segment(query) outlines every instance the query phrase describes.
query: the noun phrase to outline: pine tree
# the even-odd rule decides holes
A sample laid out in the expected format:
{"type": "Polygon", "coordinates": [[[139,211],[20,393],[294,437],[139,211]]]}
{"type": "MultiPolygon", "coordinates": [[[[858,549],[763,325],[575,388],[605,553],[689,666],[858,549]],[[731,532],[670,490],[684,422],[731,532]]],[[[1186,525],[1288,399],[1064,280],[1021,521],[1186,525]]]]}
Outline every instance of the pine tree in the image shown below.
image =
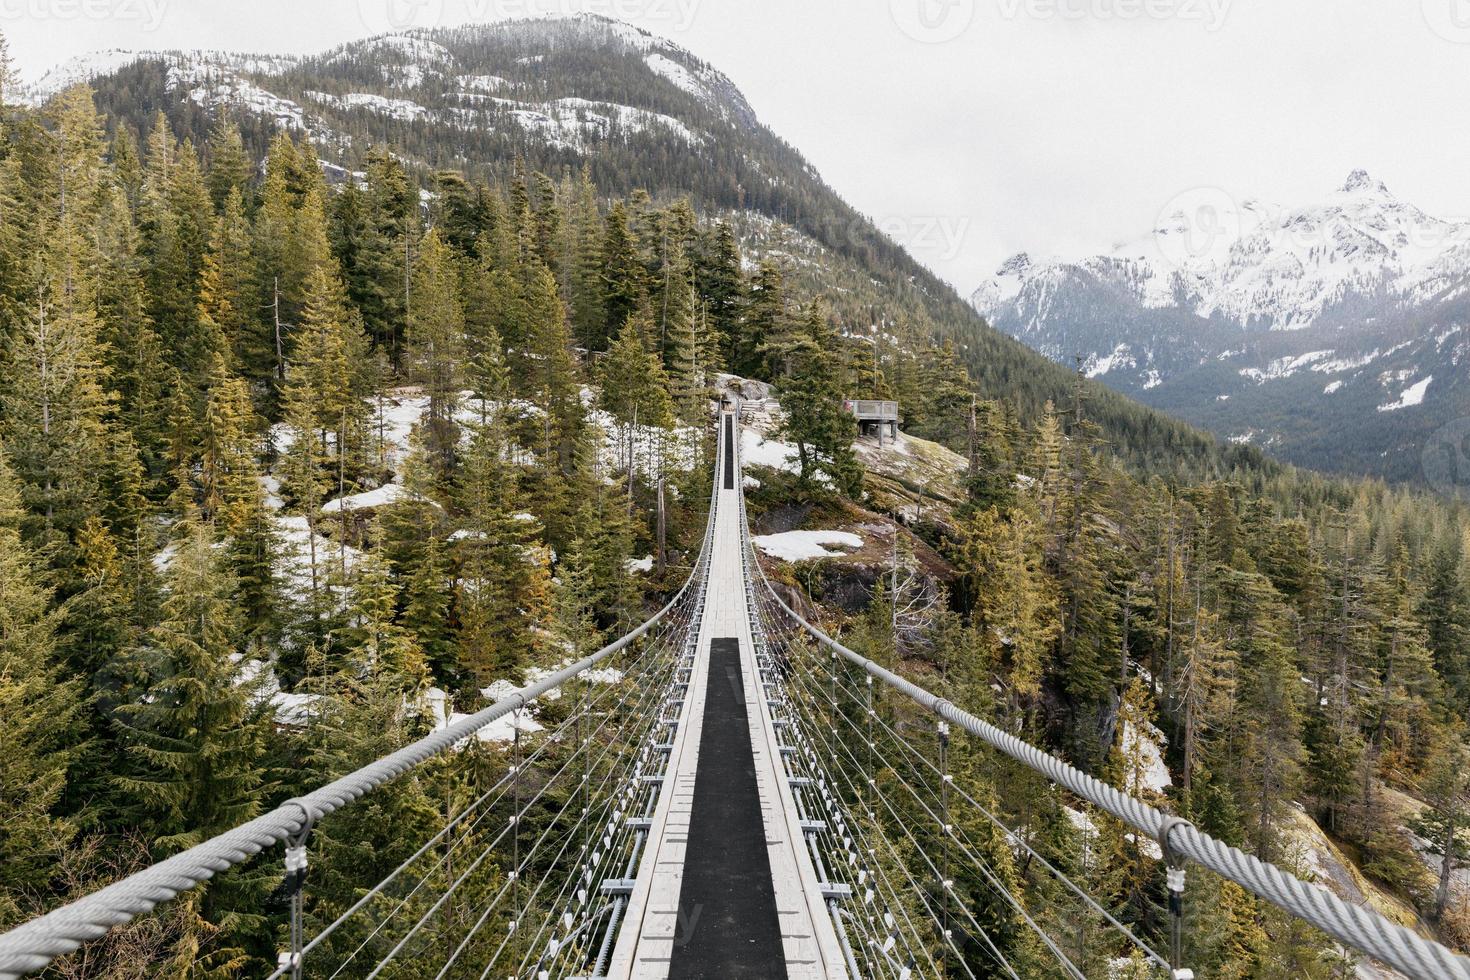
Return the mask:
{"type": "Polygon", "coordinates": [[[252,170],[251,162],[245,150],[238,125],[227,116],[221,114],[211,131],[208,150],[209,163],[206,181],[214,208],[223,210],[232,192],[240,197],[243,203],[249,193],[252,170]]]}
{"type": "Polygon", "coordinates": [[[785,305],[785,288],[782,273],[774,262],[767,260],[762,262],[749,288],[749,299],[740,329],[734,338],[734,349],[731,364],[736,372],[748,377],[761,377],[773,380],[788,373],[784,341],[789,337],[789,327],[785,305]]]}
{"type": "Polygon", "coordinates": [[[628,211],[620,203],[615,203],[606,217],[602,251],[602,277],[604,301],[604,318],[598,335],[585,338],[591,350],[607,350],[610,342],[621,330],[646,299],[645,271],[639,255],[640,245],[629,225],[628,211]]]}
{"type": "Polygon", "coordinates": [[[506,459],[505,444],[495,424],[477,428],[464,455],[456,497],[465,531],[456,548],[460,566],[457,611],[461,623],[460,661],[463,671],[475,680],[475,688],[483,687],[518,667],[534,662],[539,645],[538,637],[549,617],[550,587],[549,560],[539,545],[539,524],[522,509],[516,472],[506,459]]]}
{"type": "Polygon", "coordinates": [[[826,330],[825,319],[818,314],[807,318],[806,342],[797,348],[790,373],[779,380],[775,388],[787,417],[782,428],[783,435],[793,441],[797,447],[800,482],[805,491],[812,492],[823,482],[843,495],[856,496],[861,492],[862,470],[851,445],[856,434],[856,421],[843,407],[844,393],[836,373],[830,333],[826,330]]]}
{"type": "Polygon", "coordinates": [[[215,223],[208,252],[204,258],[199,299],[199,350],[192,353],[187,362],[196,370],[207,370],[214,351],[224,355],[234,364],[245,365],[260,353],[251,349],[252,342],[259,339],[260,329],[256,315],[259,304],[251,272],[254,264],[251,252],[250,227],[239,190],[232,187],[226,191],[220,215],[215,223]]]}
{"type": "Polygon", "coordinates": [[[723,361],[734,366],[738,363],[735,345],[741,333],[740,318],[745,305],[745,286],[738,243],[733,229],[728,222],[721,222],[703,236],[695,271],[698,293],[705,299],[712,332],[717,338],[723,361]]]}
{"type": "Polygon", "coordinates": [[[415,376],[421,381],[429,398],[427,445],[446,469],[451,467],[459,438],[456,416],[461,391],[465,341],[465,315],[458,291],[458,275],[453,254],[434,228],[420,242],[419,259],[413,275],[415,300],[409,320],[408,346],[415,376]]]}
{"type": "Polygon", "coordinates": [[[260,764],[264,735],[260,714],[252,707],[250,688],[240,683],[237,658],[239,622],[233,599],[234,582],[214,551],[214,540],[207,524],[192,521],[181,532],[179,548],[168,569],[161,622],[148,631],[136,656],[152,680],[147,695],[122,710],[131,767],[119,782],[137,801],[141,815],[166,853],[186,848],[249,819],[258,809],[263,779],[260,764]]]}
{"type": "Polygon", "coordinates": [[[63,284],[42,278],[43,286],[18,329],[15,346],[11,349],[0,404],[0,436],[8,447],[24,504],[31,515],[23,525],[28,540],[52,553],[54,561],[69,561],[71,536],[97,508],[101,479],[98,462],[108,458],[110,400],[101,387],[97,328],[94,313],[69,301],[63,284]]]}
{"type": "Polygon", "coordinates": [[[625,324],[600,366],[601,393],[600,403],[624,433],[623,457],[625,470],[631,485],[636,467],[635,451],[641,434],[646,430],[671,426],[673,418],[667,380],[658,356],[646,350],[642,339],[649,331],[635,316],[625,324]]]}
{"type": "Polygon", "coordinates": [[[60,619],[49,591],[40,584],[44,572],[21,540],[22,511],[19,488],[5,458],[0,451],[0,721],[7,733],[7,748],[0,756],[0,803],[7,815],[0,839],[0,928],[15,924],[31,912],[31,895],[44,893],[57,861],[77,830],[75,822],[62,813],[59,804],[79,748],[81,681],[62,678],[56,650],[56,634],[60,619]]]}

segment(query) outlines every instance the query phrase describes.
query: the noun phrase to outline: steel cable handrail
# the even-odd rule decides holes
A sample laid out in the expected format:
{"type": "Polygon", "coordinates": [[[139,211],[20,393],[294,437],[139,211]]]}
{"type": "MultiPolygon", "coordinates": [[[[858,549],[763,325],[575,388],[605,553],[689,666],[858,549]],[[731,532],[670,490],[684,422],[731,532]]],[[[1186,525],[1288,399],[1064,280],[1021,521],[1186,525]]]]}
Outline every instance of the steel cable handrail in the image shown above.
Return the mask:
{"type": "Polygon", "coordinates": [[[55,960],[267,849],[295,838],[320,820],[463,741],[486,726],[573,679],[632,644],[664,619],[707,571],[719,479],[715,473],[705,538],[693,570],[678,592],[663,608],[630,632],[583,659],[517,691],[473,715],[237,827],[0,935],[0,980],[11,980],[42,969],[55,960]]]}
{"type": "Polygon", "coordinates": [[[758,561],[753,561],[764,588],[780,607],[821,644],[892,689],[899,691],[921,706],[1159,842],[1165,848],[1237,884],[1351,947],[1422,980],[1470,980],[1470,960],[1373,912],[1350,905],[1326,890],[1243,852],[1075,768],[1052,755],[992,725],[844,646],[791,608],[772,587],[758,561]],[[1168,842],[1159,838],[1167,830],[1168,842]]]}
{"type": "MultiPolygon", "coordinates": [[[[1188,825],[1175,823],[1168,838],[1174,852],[1230,880],[1348,945],[1423,980],[1470,979],[1470,960],[1372,912],[1348,904],[1326,890],[1306,882],[1188,825]]],[[[761,575],[768,590],[785,611],[822,644],[893,689],[1092,804],[1157,840],[1170,816],[1086,774],[1051,755],[1003,731],[845,647],[792,610],[761,575]]]]}

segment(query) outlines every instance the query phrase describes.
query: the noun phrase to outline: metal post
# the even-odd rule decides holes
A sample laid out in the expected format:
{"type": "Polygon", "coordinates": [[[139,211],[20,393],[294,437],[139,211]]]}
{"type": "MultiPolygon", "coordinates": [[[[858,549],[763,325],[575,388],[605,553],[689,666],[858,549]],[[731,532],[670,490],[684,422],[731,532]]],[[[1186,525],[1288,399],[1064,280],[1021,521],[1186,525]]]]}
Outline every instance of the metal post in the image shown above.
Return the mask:
{"type": "Polygon", "coordinates": [[[1194,980],[1193,970],[1183,967],[1183,899],[1186,880],[1185,859],[1173,849],[1170,840],[1172,832],[1183,826],[1193,827],[1192,823],[1179,817],[1169,816],[1163,822],[1158,833],[1158,839],[1166,867],[1170,921],[1170,964],[1173,980],[1194,980]]]}
{"type": "Polygon", "coordinates": [[[304,906],[304,883],[308,866],[307,841],[315,822],[315,811],[297,802],[304,815],[301,830],[287,839],[284,860],[286,874],[280,889],[289,897],[290,918],[289,933],[289,949],[279,955],[278,966],[287,971],[292,980],[301,980],[303,975],[304,955],[304,932],[303,928],[304,906]]]}

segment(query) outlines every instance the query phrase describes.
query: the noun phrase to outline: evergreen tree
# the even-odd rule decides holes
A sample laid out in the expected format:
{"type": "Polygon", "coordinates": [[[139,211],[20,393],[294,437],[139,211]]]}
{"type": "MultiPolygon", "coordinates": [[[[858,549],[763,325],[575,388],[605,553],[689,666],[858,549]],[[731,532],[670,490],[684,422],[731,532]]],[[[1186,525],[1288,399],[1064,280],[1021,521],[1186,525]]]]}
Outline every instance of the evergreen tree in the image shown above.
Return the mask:
{"type": "Polygon", "coordinates": [[[414,271],[415,302],[410,314],[408,343],[415,376],[421,381],[429,398],[427,445],[446,469],[451,465],[459,439],[456,415],[461,390],[465,342],[465,315],[458,291],[458,275],[453,254],[434,228],[425,234],[419,249],[419,259],[414,271]]]}
{"type": "Polygon", "coordinates": [[[606,217],[601,260],[604,303],[604,317],[601,329],[596,336],[585,338],[591,350],[604,350],[646,300],[645,271],[639,255],[640,244],[630,227],[628,213],[621,203],[616,203],[606,217]]]}
{"type": "Polygon", "coordinates": [[[0,842],[0,927],[12,926],[34,910],[31,896],[44,893],[58,861],[78,828],[58,807],[79,747],[81,683],[62,676],[56,650],[56,633],[61,620],[48,589],[41,585],[43,570],[21,540],[20,528],[23,516],[19,488],[4,456],[0,452],[0,721],[7,733],[7,750],[0,754],[0,804],[7,813],[0,842]]]}

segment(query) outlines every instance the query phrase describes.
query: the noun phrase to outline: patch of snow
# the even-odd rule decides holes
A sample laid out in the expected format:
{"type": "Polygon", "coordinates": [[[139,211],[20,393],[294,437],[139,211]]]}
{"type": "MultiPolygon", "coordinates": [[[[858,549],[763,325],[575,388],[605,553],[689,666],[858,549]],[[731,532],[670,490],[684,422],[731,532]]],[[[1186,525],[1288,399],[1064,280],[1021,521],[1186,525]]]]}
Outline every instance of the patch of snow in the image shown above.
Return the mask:
{"type": "Polygon", "coordinates": [[[653,556],[649,555],[639,559],[630,559],[625,562],[625,567],[629,572],[638,573],[647,573],[651,572],[654,566],[655,560],[653,556]]]}
{"type": "Polygon", "coordinates": [[[168,70],[166,85],[170,90],[184,90],[191,101],[204,108],[213,108],[223,105],[229,105],[249,113],[270,118],[280,127],[304,131],[308,129],[305,114],[300,105],[291,100],[280,97],[241,77],[232,70],[213,64],[192,62],[182,65],[175,65],[168,70]]]}
{"type": "Polygon", "coordinates": [[[665,129],[688,144],[693,145],[703,142],[703,138],[692,131],[680,120],[664,114],[614,103],[595,101],[574,97],[561,98],[545,103],[532,103],[492,97],[486,101],[502,106],[520,127],[555,145],[570,149],[584,149],[587,143],[606,141],[616,136],[665,129]]]}
{"type": "Polygon", "coordinates": [[[1096,378],[1107,374],[1116,369],[1127,367],[1136,367],[1136,362],[1129,352],[1129,347],[1125,344],[1119,344],[1106,356],[1091,355],[1083,366],[1083,372],[1089,378],[1096,378]]]}
{"type": "Polygon", "coordinates": [[[1378,406],[1378,412],[1384,412],[1393,411],[1422,404],[1428,389],[1434,379],[1433,374],[1416,383],[1403,391],[1397,401],[1383,405],[1378,406]]]}
{"type": "Polygon", "coordinates": [[[848,532],[829,530],[797,530],[753,537],[753,544],[768,556],[787,562],[842,556],[845,552],[828,550],[824,545],[829,545],[856,550],[863,546],[863,540],[859,535],[848,532]]]}
{"type": "Polygon", "coordinates": [[[379,488],[330,501],[321,507],[322,513],[337,514],[344,510],[351,511],[383,507],[412,496],[401,484],[389,483],[379,488]]]}
{"type": "Polygon", "coordinates": [[[793,473],[799,473],[798,452],[796,447],[762,435],[747,428],[742,428],[740,456],[742,464],[748,466],[762,466],[793,473]]]}
{"type": "Polygon", "coordinates": [[[1323,394],[1328,395],[1334,394],[1344,386],[1345,382],[1338,380],[1332,382],[1325,386],[1323,394]]]}
{"type": "Polygon", "coordinates": [[[304,727],[309,723],[312,709],[320,700],[320,695],[301,693],[277,692],[270,697],[270,702],[273,707],[276,724],[294,728],[304,727]]]}
{"type": "Polygon", "coordinates": [[[391,98],[369,93],[350,93],[340,96],[310,90],[306,96],[320,103],[337,106],[344,109],[364,109],[389,118],[410,122],[426,118],[430,115],[429,110],[414,102],[405,99],[391,98]]]}
{"type": "Polygon", "coordinates": [[[1335,351],[1326,350],[1310,352],[1299,356],[1278,358],[1270,362],[1265,369],[1248,368],[1242,369],[1238,372],[1241,376],[1254,380],[1259,384],[1272,380],[1289,378],[1301,369],[1331,356],[1335,351]]]}
{"type": "MultiPolygon", "coordinates": [[[[517,731],[523,734],[532,734],[544,731],[544,727],[531,716],[529,710],[508,713],[477,730],[472,736],[485,743],[508,743],[514,740],[517,731]]],[[[420,706],[429,716],[434,731],[441,731],[470,718],[472,714],[450,711],[448,694],[440,688],[431,688],[421,697],[420,706]]],[[[455,749],[462,749],[468,738],[455,745],[455,749]]],[[[506,696],[515,691],[513,686],[506,696]]]]}
{"type": "Polygon", "coordinates": [[[118,49],[107,49],[77,56],[47,71],[32,85],[23,87],[20,95],[28,103],[39,105],[51,97],[76,84],[88,83],[99,77],[110,74],[151,56],[146,52],[118,49]]]}
{"type": "Polygon", "coordinates": [[[654,53],[645,57],[645,62],[651,70],[687,93],[707,101],[710,95],[707,89],[686,67],[662,54],[654,53]]]}
{"type": "Polygon", "coordinates": [[[500,76],[487,74],[484,75],[460,76],[457,80],[459,86],[467,92],[493,93],[507,87],[511,84],[508,80],[500,76]]]}
{"type": "Polygon", "coordinates": [[[448,48],[427,38],[411,34],[389,34],[373,38],[344,50],[336,59],[359,58],[368,53],[389,52],[400,56],[412,63],[435,63],[453,60],[448,48]]]}
{"type": "Polygon", "coordinates": [[[1137,757],[1141,766],[1141,777],[1143,786],[1155,792],[1161,792],[1171,785],[1171,777],[1162,756],[1161,747],[1166,744],[1166,736],[1155,726],[1149,723],[1146,730],[1141,734],[1131,722],[1125,721],[1122,743],[1122,752],[1130,759],[1137,757]]]}

